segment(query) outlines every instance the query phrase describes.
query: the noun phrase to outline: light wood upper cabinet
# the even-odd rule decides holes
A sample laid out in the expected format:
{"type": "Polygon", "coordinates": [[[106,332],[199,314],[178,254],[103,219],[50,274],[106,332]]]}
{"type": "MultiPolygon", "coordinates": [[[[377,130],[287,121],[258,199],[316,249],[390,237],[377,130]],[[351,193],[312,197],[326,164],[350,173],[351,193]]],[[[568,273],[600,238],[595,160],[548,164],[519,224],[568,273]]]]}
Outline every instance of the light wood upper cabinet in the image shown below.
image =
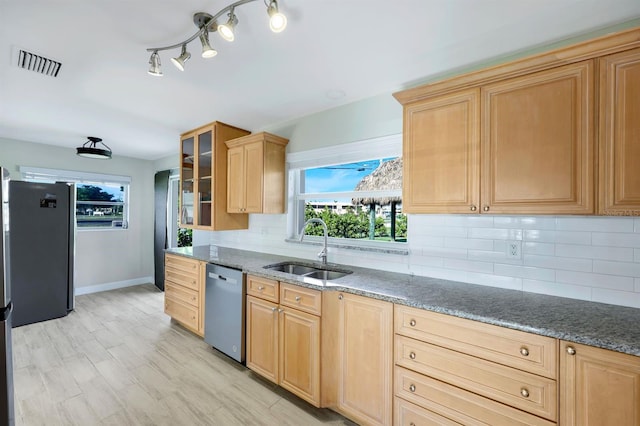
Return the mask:
{"type": "Polygon", "coordinates": [[[228,187],[227,194],[227,212],[232,213],[285,213],[285,151],[288,140],[268,133],[262,132],[225,142],[229,150],[227,176],[228,187]]]}
{"type": "Polygon", "coordinates": [[[464,91],[424,100],[405,106],[404,113],[403,165],[403,211],[407,213],[468,213],[477,211],[479,203],[479,129],[480,97],[479,88],[464,91]]]}
{"type": "Polygon", "coordinates": [[[640,168],[638,164],[640,157],[640,48],[605,57],[600,59],[600,109],[599,140],[600,144],[599,157],[599,213],[606,215],[640,215],[640,168]]]}
{"type": "Polygon", "coordinates": [[[392,421],[392,380],[393,358],[393,305],[388,302],[350,294],[332,295],[340,299],[338,326],[338,374],[339,380],[337,396],[337,408],[347,416],[358,423],[370,425],[390,425],[392,421]]]}
{"type": "Polygon", "coordinates": [[[467,213],[588,214],[594,212],[594,91],[593,60],[574,64],[438,96],[418,100],[404,106],[403,170],[403,210],[410,213],[467,213]]]}
{"type": "Polygon", "coordinates": [[[640,426],[640,357],[615,352],[573,343],[561,341],[560,364],[560,424],[567,426],[592,426],[597,425],[640,426]]]}
{"type": "Polygon", "coordinates": [[[585,61],[487,85],[482,87],[482,168],[482,211],[492,213],[566,214],[585,214],[594,213],[594,126],[593,114],[594,90],[593,61],[585,61]]]}
{"type": "Polygon", "coordinates": [[[210,230],[223,230],[244,229],[248,228],[248,215],[232,215],[227,212],[227,148],[224,142],[247,134],[250,132],[218,122],[214,122],[207,125],[185,133],[181,136],[180,155],[180,227],[210,230]]]}

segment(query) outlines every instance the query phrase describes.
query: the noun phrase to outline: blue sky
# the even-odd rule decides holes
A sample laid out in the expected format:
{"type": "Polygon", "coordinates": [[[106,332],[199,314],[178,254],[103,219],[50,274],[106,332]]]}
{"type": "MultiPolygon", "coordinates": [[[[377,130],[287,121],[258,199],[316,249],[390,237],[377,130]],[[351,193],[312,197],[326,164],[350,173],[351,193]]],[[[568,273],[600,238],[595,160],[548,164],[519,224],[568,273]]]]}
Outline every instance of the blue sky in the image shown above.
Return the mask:
{"type": "Polygon", "coordinates": [[[381,161],[389,160],[391,158],[387,158],[382,160],[374,160],[344,164],[319,168],[305,170],[305,193],[352,191],[361,179],[371,173],[377,168],[381,161]]]}

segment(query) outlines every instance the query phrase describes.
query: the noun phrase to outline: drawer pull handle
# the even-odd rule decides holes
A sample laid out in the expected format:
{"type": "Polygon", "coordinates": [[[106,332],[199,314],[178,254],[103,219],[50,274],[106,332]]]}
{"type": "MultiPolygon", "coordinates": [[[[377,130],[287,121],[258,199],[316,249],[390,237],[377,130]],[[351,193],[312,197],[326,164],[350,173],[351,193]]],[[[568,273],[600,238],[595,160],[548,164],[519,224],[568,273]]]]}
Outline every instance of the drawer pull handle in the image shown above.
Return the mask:
{"type": "Polygon", "coordinates": [[[488,205],[486,205],[483,207],[483,211],[489,211],[489,209],[490,209],[488,205]]]}
{"type": "Polygon", "coordinates": [[[415,426],[417,425],[413,422],[410,422],[409,426],[415,426]]]}
{"type": "Polygon", "coordinates": [[[410,392],[414,393],[416,390],[416,388],[414,384],[411,384],[409,387],[410,392]]]}
{"type": "Polygon", "coordinates": [[[261,291],[265,290],[264,289],[264,286],[258,286],[258,290],[261,291]]]}
{"type": "Polygon", "coordinates": [[[416,356],[415,351],[414,353],[413,351],[409,353],[409,358],[413,360],[415,360],[416,356]]]}
{"type": "Polygon", "coordinates": [[[296,302],[300,302],[301,298],[301,296],[296,296],[295,299],[296,302]]]}
{"type": "Polygon", "coordinates": [[[576,354],[576,350],[571,346],[569,346],[566,348],[566,352],[570,355],[574,355],[576,354]]]}
{"type": "Polygon", "coordinates": [[[277,310],[276,306],[275,308],[274,306],[272,309],[272,313],[273,311],[275,313],[277,310]]]}
{"type": "Polygon", "coordinates": [[[528,398],[530,394],[529,393],[528,389],[524,388],[523,387],[520,391],[521,395],[526,398],[528,398]]]}
{"type": "Polygon", "coordinates": [[[410,325],[410,326],[414,327],[416,325],[416,321],[415,319],[411,319],[409,323],[410,325]]]}
{"type": "Polygon", "coordinates": [[[341,293],[338,297],[339,300],[342,300],[343,299],[343,295],[341,293]]]}
{"type": "Polygon", "coordinates": [[[524,347],[521,347],[520,350],[521,355],[525,356],[525,357],[529,355],[529,352],[528,348],[524,347]]]}
{"type": "Polygon", "coordinates": [[[471,211],[476,211],[477,209],[478,208],[474,205],[471,205],[470,208],[471,211]]]}

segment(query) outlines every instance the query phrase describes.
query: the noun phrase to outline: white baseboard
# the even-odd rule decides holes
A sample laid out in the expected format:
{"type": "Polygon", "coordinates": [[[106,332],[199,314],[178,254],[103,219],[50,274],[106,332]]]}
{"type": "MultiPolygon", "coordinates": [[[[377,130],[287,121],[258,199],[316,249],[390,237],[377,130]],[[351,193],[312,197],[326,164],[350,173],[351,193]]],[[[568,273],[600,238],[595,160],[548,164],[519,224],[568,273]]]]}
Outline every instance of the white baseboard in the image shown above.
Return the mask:
{"type": "Polygon", "coordinates": [[[143,284],[153,283],[154,281],[153,276],[148,276],[129,280],[106,283],[94,285],[86,286],[76,286],[74,290],[74,295],[76,296],[100,292],[112,290],[127,287],[143,284]]]}

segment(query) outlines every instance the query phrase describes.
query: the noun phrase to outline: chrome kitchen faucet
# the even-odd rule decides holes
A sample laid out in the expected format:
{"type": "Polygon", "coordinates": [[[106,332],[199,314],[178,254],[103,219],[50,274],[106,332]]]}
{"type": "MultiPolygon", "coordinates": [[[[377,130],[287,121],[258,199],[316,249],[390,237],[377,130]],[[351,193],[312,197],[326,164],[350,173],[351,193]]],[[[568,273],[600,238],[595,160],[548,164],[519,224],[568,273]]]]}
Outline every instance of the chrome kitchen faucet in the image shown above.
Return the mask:
{"type": "Polygon", "coordinates": [[[326,265],[327,263],[327,257],[328,235],[328,229],[326,223],[322,219],[316,218],[311,218],[305,222],[300,232],[300,237],[299,241],[302,242],[305,235],[305,230],[308,224],[314,222],[319,223],[322,225],[324,233],[324,246],[322,250],[318,254],[318,258],[321,259],[323,264],[326,265]]]}

